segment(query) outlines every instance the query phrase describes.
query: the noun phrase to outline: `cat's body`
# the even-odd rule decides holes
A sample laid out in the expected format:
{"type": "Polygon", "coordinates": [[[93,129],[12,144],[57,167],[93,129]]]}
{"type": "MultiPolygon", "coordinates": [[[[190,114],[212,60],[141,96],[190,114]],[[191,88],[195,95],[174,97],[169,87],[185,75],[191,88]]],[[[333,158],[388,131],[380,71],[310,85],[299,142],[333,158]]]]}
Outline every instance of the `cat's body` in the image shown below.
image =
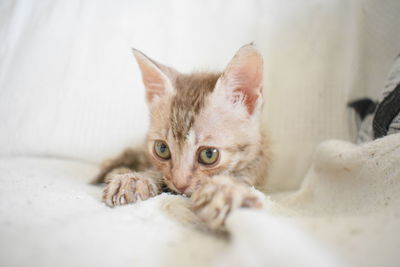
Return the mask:
{"type": "Polygon", "coordinates": [[[128,150],[118,157],[105,165],[96,182],[106,181],[107,185],[104,191],[103,199],[110,206],[120,205],[146,199],[160,193],[165,186],[172,191],[190,196],[193,202],[193,210],[213,229],[221,227],[230,211],[239,207],[259,207],[261,203],[250,187],[264,184],[270,153],[267,140],[261,131],[260,118],[262,107],[262,57],[253,45],[246,45],[239,50],[223,73],[204,73],[182,74],[173,69],[155,62],[135,49],[134,53],[141,70],[151,115],[150,126],[144,149],[128,150]]]}

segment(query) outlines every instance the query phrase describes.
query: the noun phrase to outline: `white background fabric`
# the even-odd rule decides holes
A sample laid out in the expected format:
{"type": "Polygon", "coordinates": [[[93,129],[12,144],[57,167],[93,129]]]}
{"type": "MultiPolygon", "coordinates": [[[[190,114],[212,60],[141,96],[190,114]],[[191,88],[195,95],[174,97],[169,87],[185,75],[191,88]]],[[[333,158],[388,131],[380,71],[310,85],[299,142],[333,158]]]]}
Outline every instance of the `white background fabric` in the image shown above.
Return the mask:
{"type": "Polygon", "coordinates": [[[196,69],[221,70],[240,46],[254,40],[265,57],[265,122],[273,143],[274,165],[270,174],[270,189],[297,187],[309,166],[312,153],[318,143],[329,138],[352,140],[348,112],[344,104],[352,97],[375,94],[381,87],[394,56],[399,53],[400,41],[397,31],[399,23],[399,1],[384,1],[310,0],[285,2],[279,1],[117,1],[36,1],[23,0],[19,1],[1,1],[0,9],[0,155],[49,155],[98,162],[117,153],[126,146],[140,143],[146,131],[148,121],[143,89],[138,69],[130,51],[131,46],[140,49],[155,59],[183,71],[196,69]]]}
{"type": "MultiPolygon", "coordinates": [[[[310,267],[324,261],[328,267],[342,262],[363,267],[371,259],[372,265],[396,265],[398,241],[398,164],[399,135],[360,148],[344,142],[321,144],[313,162],[312,158],[318,144],[327,139],[353,140],[355,131],[346,104],[348,100],[363,96],[378,96],[394,58],[400,51],[400,2],[395,0],[379,1],[375,0],[231,1],[49,1],[0,1],[0,177],[1,265],[30,265],[51,266],[64,261],[65,266],[108,265],[130,266],[135,263],[150,266],[194,263],[201,267],[217,260],[221,266],[232,266],[231,259],[245,266],[280,263],[284,264],[303,263],[310,267]],[[231,243],[186,227],[165,215],[163,203],[184,203],[182,198],[163,195],[149,202],[117,209],[109,209],[99,202],[100,189],[84,184],[97,171],[94,164],[117,153],[126,146],[141,143],[148,123],[143,87],[130,48],[135,47],[157,60],[185,72],[195,69],[221,70],[240,46],[255,40],[265,59],[265,125],[273,143],[274,163],[270,172],[268,191],[297,188],[305,176],[305,182],[299,192],[270,199],[268,215],[256,214],[258,219],[250,221],[255,214],[237,213],[228,222],[234,238],[231,243]],[[268,226],[282,234],[281,244],[272,244],[266,236],[268,226]],[[241,225],[254,225],[248,235],[259,239],[246,239],[241,225]],[[17,156],[65,158],[60,161],[49,159],[21,159],[17,156]],[[291,219],[289,224],[280,225],[278,215],[291,219]],[[382,157],[376,159],[369,154],[372,148],[382,157]],[[274,252],[273,248],[287,248],[286,251],[274,252]],[[291,254],[302,247],[304,254],[291,254]],[[246,244],[254,245],[254,250],[246,250],[246,244]],[[373,167],[375,163],[384,164],[381,168],[373,167]],[[69,162],[65,157],[69,159],[88,163],[69,162]],[[391,197],[391,202],[379,196],[391,197]],[[136,239],[144,242],[138,246],[136,239]]],[[[179,218],[186,218],[186,213],[178,211],[179,218]]]]}

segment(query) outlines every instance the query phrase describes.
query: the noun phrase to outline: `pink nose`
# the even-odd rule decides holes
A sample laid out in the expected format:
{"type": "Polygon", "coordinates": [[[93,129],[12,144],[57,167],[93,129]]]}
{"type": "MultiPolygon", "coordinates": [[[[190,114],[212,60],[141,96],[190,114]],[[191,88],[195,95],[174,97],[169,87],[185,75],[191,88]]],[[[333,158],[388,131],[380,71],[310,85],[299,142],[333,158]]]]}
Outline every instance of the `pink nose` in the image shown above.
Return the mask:
{"type": "Polygon", "coordinates": [[[188,188],[189,184],[185,183],[181,183],[176,181],[173,181],[173,183],[176,189],[181,193],[182,193],[188,188]]]}

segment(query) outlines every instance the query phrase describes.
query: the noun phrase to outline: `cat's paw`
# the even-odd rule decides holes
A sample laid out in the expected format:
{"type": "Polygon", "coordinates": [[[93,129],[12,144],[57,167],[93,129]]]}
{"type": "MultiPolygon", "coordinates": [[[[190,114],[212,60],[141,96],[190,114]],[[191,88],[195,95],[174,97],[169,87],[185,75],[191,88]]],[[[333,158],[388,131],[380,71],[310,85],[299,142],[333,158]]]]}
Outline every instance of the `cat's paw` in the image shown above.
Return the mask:
{"type": "Polygon", "coordinates": [[[107,205],[111,207],[119,205],[124,205],[129,203],[133,203],[138,201],[143,200],[156,196],[158,192],[158,188],[152,179],[147,178],[143,174],[130,171],[123,173],[110,173],[106,179],[107,184],[103,192],[103,200],[107,205]]]}
{"type": "Polygon", "coordinates": [[[224,176],[218,176],[212,178],[210,181],[204,184],[192,194],[191,199],[193,204],[192,209],[198,216],[210,229],[217,230],[224,230],[225,221],[230,212],[235,209],[243,207],[256,208],[262,208],[262,201],[259,195],[258,195],[249,187],[243,184],[232,182],[231,178],[224,176]]]}

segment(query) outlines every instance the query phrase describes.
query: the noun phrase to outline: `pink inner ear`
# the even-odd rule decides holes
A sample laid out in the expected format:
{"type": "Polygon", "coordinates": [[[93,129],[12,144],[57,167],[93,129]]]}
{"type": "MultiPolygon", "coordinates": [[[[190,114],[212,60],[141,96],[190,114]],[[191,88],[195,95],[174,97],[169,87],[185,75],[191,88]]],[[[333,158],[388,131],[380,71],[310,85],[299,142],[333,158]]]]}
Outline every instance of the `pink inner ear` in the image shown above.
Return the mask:
{"type": "Polygon", "coordinates": [[[243,101],[246,106],[247,110],[250,115],[252,115],[254,111],[256,102],[259,96],[251,93],[245,93],[246,89],[242,88],[237,88],[236,90],[235,88],[235,93],[241,93],[245,96],[244,101],[243,101]]]}
{"type": "Polygon", "coordinates": [[[258,52],[250,51],[250,53],[244,53],[240,54],[240,50],[228,67],[228,68],[224,75],[227,80],[229,85],[233,91],[233,96],[242,95],[244,96],[244,104],[245,104],[249,114],[253,114],[258,99],[262,94],[262,59],[258,52]]]}
{"type": "Polygon", "coordinates": [[[150,72],[151,73],[143,73],[143,82],[146,88],[146,97],[148,102],[151,103],[155,96],[159,96],[163,94],[165,91],[165,87],[163,79],[158,75],[154,73],[150,72]]]}
{"type": "Polygon", "coordinates": [[[146,89],[146,98],[149,104],[153,101],[155,96],[160,96],[166,92],[167,88],[168,79],[165,74],[164,75],[158,66],[143,54],[135,49],[134,53],[142,74],[142,79],[146,89]]]}

